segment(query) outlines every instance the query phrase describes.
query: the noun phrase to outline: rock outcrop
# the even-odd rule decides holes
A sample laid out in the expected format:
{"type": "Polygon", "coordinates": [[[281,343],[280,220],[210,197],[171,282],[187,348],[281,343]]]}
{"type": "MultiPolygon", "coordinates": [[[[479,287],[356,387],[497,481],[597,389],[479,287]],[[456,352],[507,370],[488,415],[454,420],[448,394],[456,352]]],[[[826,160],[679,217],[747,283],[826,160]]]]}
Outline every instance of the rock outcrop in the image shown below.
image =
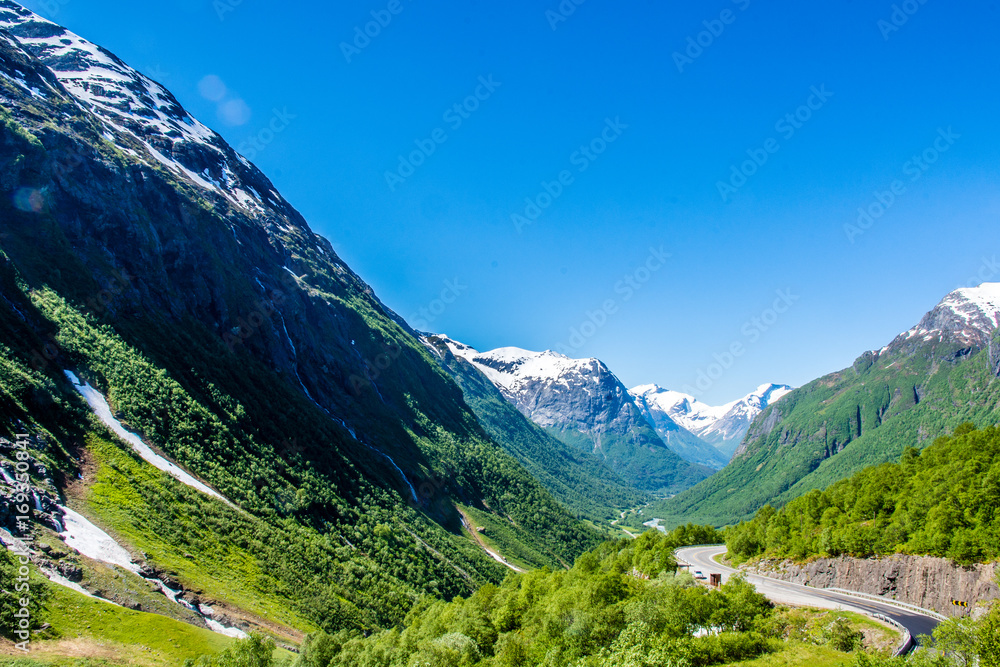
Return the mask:
{"type": "Polygon", "coordinates": [[[964,616],[976,605],[981,605],[1000,596],[994,564],[958,565],[946,558],[896,555],[878,559],[862,559],[845,557],[820,559],[802,564],[786,561],[763,561],[746,570],[787,581],[822,588],[841,588],[879,596],[929,609],[948,616],[964,616]],[[969,609],[954,605],[953,600],[969,602],[969,609]]]}

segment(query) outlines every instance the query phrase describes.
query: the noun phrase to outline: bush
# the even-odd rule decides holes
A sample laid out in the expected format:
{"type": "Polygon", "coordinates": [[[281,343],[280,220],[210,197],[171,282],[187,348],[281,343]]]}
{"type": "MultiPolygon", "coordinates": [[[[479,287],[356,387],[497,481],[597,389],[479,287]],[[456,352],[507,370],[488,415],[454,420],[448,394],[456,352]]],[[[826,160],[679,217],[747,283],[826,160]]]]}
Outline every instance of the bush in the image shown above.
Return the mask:
{"type": "Polygon", "coordinates": [[[232,646],[216,656],[202,656],[196,660],[190,660],[185,661],[185,667],[275,667],[273,656],[276,647],[274,641],[254,632],[249,638],[236,641],[232,646]]]}
{"type": "Polygon", "coordinates": [[[842,618],[838,618],[826,629],[825,636],[828,643],[834,648],[843,652],[853,652],[862,648],[864,636],[863,632],[852,629],[848,621],[842,618]]]}

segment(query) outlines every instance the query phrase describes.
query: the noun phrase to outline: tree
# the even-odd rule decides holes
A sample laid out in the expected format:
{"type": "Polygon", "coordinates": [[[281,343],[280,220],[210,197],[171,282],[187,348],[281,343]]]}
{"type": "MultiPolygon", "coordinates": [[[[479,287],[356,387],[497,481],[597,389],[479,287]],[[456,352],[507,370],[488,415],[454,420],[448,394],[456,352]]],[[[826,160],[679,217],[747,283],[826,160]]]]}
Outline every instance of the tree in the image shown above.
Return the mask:
{"type": "Polygon", "coordinates": [[[1000,667],[1000,606],[994,606],[986,617],[981,621],[977,630],[978,650],[981,667],[1000,667]]]}
{"type": "Polygon", "coordinates": [[[765,597],[756,591],[755,587],[740,575],[734,575],[719,589],[727,604],[717,611],[713,618],[713,624],[734,632],[747,632],[755,628],[758,622],[768,617],[773,610],[773,604],[765,597]]]}
{"type": "Polygon", "coordinates": [[[966,667],[975,663],[979,648],[979,640],[977,623],[970,618],[953,618],[939,624],[934,630],[932,644],[934,648],[953,657],[960,667],[966,667]]]}

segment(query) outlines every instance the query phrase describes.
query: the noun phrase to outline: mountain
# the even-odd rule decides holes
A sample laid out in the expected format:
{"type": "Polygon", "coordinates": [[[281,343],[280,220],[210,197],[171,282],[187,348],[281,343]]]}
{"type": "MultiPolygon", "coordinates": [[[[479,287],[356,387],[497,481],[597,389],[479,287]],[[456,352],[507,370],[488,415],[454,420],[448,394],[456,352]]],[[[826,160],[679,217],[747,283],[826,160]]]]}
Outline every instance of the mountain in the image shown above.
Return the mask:
{"type": "Polygon", "coordinates": [[[80,589],[211,629],[223,615],[243,630],[260,629],[291,642],[313,628],[372,630],[396,625],[421,596],[468,596],[485,582],[499,583],[509,571],[504,556],[523,567],[564,567],[599,540],[597,534],[570,515],[519,463],[486,433],[456,384],[416,336],[335,253],[258,169],[185,111],[168,91],[101,48],[7,0],[0,0],[0,425],[0,434],[25,448],[0,447],[0,466],[9,470],[22,455],[30,462],[30,480],[14,484],[5,473],[0,491],[7,497],[22,483],[35,500],[32,523],[4,513],[2,539],[33,534],[32,562],[54,582],[63,619],[77,612],[80,589]],[[471,530],[469,517],[493,527],[484,537],[471,530]]]}
{"type": "Polygon", "coordinates": [[[466,347],[443,336],[426,336],[424,341],[437,357],[443,368],[451,374],[462,388],[465,399],[475,413],[484,429],[528,470],[558,500],[568,508],[594,521],[603,523],[619,518],[621,512],[649,502],[650,497],[624,482],[601,457],[568,444],[554,437],[524,416],[479,369],[466,359],[452,351],[466,347]]]}
{"type": "Polygon", "coordinates": [[[936,339],[940,342],[947,340],[981,349],[989,347],[1000,322],[1000,283],[984,283],[977,287],[958,289],[948,295],[913,328],[898,337],[878,354],[882,354],[893,349],[907,348],[936,339]]]}
{"type": "Polygon", "coordinates": [[[673,425],[677,424],[713,447],[709,449],[703,448],[705,457],[711,459],[704,464],[719,469],[727,464],[742,441],[752,422],[764,409],[793,390],[788,385],[768,384],[762,385],[753,392],[737,400],[721,406],[710,406],[687,394],[664,389],[654,384],[635,387],[631,392],[646,416],[662,435],[661,429],[669,433],[673,425]]]}
{"type": "Polygon", "coordinates": [[[691,520],[723,525],[751,517],[763,504],[781,505],[812,490],[823,488],[866,467],[896,460],[909,447],[922,448],[966,421],[981,427],[995,424],[1000,416],[1000,339],[996,333],[1000,318],[1000,283],[987,283],[974,288],[963,288],[950,293],[914,327],[901,334],[881,350],[864,352],[850,368],[827,375],[789,393],[757,416],[729,466],[710,479],[668,501],[656,504],[645,513],[663,518],[668,524],[691,520]]]}
{"type": "MultiPolygon", "coordinates": [[[[643,415],[625,387],[603,362],[596,359],[577,360],[552,351],[533,352],[516,348],[504,348],[482,353],[469,346],[443,337],[453,355],[470,363],[495,385],[504,397],[526,417],[557,439],[600,458],[628,483],[644,491],[655,493],[674,493],[708,476],[711,468],[686,461],[664,442],[643,415]]],[[[678,427],[670,435],[673,444],[688,442],[698,444],[696,437],[678,427]]]]}

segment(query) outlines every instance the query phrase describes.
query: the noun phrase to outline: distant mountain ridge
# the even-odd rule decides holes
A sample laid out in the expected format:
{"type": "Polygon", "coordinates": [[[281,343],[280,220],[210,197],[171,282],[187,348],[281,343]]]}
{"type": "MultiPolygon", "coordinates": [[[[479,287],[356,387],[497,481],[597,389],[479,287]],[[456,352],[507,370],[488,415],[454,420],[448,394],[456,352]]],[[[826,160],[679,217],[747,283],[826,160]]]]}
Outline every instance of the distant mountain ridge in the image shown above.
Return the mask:
{"type": "Polygon", "coordinates": [[[626,388],[604,363],[596,359],[573,359],[552,351],[536,352],[511,347],[483,352],[444,336],[438,336],[455,356],[466,360],[486,376],[523,415],[558,439],[599,456],[626,481],[644,491],[656,493],[674,493],[711,474],[711,468],[685,459],[677,454],[675,445],[686,442],[701,444],[697,437],[675,424],[670,442],[665,442],[645,417],[626,388]]]}
{"type": "Polygon", "coordinates": [[[442,366],[456,381],[462,389],[466,401],[473,410],[484,428],[495,440],[517,459],[559,500],[570,509],[597,522],[618,519],[621,511],[646,504],[651,498],[621,479],[600,456],[591,451],[584,451],[553,436],[522,414],[518,409],[482,371],[466,359],[453,353],[454,341],[438,336],[425,336],[423,340],[442,366]]]}
{"type": "MultiPolygon", "coordinates": [[[[445,343],[453,355],[464,360],[480,371],[524,416],[561,439],[607,459],[606,442],[627,436],[640,443],[655,443],[654,436],[685,461],[714,470],[722,469],[729,461],[756,415],[792,390],[787,385],[765,384],[746,396],[722,406],[708,406],[685,394],[664,389],[656,385],[644,385],[628,391],[604,362],[597,359],[573,359],[553,351],[535,352],[514,347],[506,347],[484,352],[444,336],[433,336],[445,343]]],[[[656,491],[641,481],[630,480],[646,491],[656,491]]]]}
{"type": "Polygon", "coordinates": [[[687,394],[662,388],[654,384],[637,386],[630,391],[641,408],[657,429],[660,424],[665,422],[664,417],[684,428],[715,448],[720,452],[721,467],[728,463],[749,429],[751,422],[766,408],[793,390],[791,386],[771,383],[759,386],[756,390],[741,398],[720,406],[710,406],[687,394]]]}

